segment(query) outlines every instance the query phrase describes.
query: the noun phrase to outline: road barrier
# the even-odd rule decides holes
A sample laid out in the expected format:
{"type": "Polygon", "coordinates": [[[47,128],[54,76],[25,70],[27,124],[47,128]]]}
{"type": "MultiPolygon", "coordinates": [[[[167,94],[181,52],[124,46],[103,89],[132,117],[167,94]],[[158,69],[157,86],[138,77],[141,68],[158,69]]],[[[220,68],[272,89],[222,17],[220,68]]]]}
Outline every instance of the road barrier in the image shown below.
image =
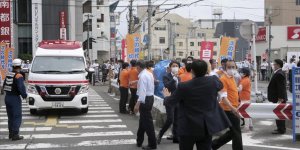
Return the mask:
{"type": "Polygon", "coordinates": [[[241,117],[244,118],[266,119],[271,119],[288,120],[292,120],[292,105],[287,103],[288,104],[282,104],[284,103],[279,104],[267,103],[245,103],[241,105],[240,105],[238,109],[239,112],[241,117]]]}
{"type": "MultiPolygon", "coordinates": [[[[287,103],[288,104],[283,104],[263,103],[245,103],[241,105],[240,105],[238,109],[239,113],[242,118],[264,119],[272,119],[287,120],[291,120],[292,118],[292,105],[287,103]]],[[[153,107],[157,109],[162,113],[166,113],[165,108],[163,104],[163,99],[159,97],[155,96],[154,97],[154,102],[153,107]]],[[[115,88],[119,88],[118,83],[117,85],[117,80],[111,80],[111,85],[115,87],[115,88]]]]}

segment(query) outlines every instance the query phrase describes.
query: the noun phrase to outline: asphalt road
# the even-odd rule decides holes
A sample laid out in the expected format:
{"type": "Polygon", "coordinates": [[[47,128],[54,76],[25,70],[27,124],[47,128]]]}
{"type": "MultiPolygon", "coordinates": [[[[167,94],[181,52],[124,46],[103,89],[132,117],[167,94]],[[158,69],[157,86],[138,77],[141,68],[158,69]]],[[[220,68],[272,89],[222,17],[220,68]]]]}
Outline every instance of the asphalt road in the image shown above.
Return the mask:
{"type": "MultiPolygon", "coordinates": [[[[0,96],[0,149],[43,149],[84,150],[82,149],[91,150],[95,149],[108,150],[140,150],[135,145],[136,132],[138,127],[138,116],[128,115],[123,115],[118,113],[118,104],[119,102],[117,97],[113,97],[107,94],[107,87],[103,86],[94,86],[90,91],[90,96],[89,98],[91,106],[88,114],[84,115],[77,110],[56,110],[40,111],[38,115],[34,116],[30,115],[25,103],[23,105],[23,122],[21,128],[21,135],[25,135],[25,139],[20,141],[11,141],[7,139],[7,121],[4,100],[4,96],[0,96]]],[[[277,149],[282,150],[293,150],[300,149],[300,142],[296,143],[292,143],[291,129],[284,135],[272,135],[271,133],[275,128],[275,124],[273,120],[254,120],[254,131],[243,129],[243,142],[245,150],[273,150],[277,149]]],[[[165,150],[174,150],[178,149],[178,145],[174,144],[164,138],[158,148],[158,149],[165,150]]],[[[231,146],[230,143],[221,148],[221,150],[230,150],[231,146]]],[[[147,145],[147,137],[145,139],[144,145],[147,145]]]]}

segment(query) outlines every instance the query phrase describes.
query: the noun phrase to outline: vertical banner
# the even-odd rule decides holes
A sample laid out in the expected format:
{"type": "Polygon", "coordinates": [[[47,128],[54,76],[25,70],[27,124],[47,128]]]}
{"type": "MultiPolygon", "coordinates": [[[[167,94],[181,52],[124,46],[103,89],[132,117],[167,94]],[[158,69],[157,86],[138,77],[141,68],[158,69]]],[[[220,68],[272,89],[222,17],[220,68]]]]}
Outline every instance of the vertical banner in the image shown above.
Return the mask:
{"type": "Polygon", "coordinates": [[[202,41],[201,44],[200,55],[200,59],[203,60],[209,60],[213,58],[213,54],[214,42],[202,41]]]}
{"type": "Polygon", "coordinates": [[[32,0],[32,50],[33,48],[32,53],[34,57],[35,55],[35,53],[37,48],[39,44],[42,40],[42,1],[40,0],[32,0]]]}
{"type": "Polygon", "coordinates": [[[66,27],[67,23],[67,15],[65,11],[60,11],[60,15],[59,13],[60,19],[60,39],[65,40],[67,40],[67,31],[66,27]]]}
{"type": "Polygon", "coordinates": [[[296,142],[296,136],[299,135],[300,135],[300,69],[298,66],[297,68],[293,68],[292,73],[293,82],[291,83],[294,83],[292,88],[293,98],[293,141],[296,142]]]}
{"type": "Polygon", "coordinates": [[[139,59],[140,47],[141,38],[140,40],[140,34],[131,34],[126,36],[127,52],[127,56],[129,61],[133,59],[139,59]]]}
{"type": "Polygon", "coordinates": [[[1,76],[0,80],[2,84],[8,71],[12,71],[12,63],[14,56],[14,49],[12,48],[7,47],[6,44],[7,43],[0,43],[0,65],[1,63],[0,68],[0,76],[1,76]]]}
{"type": "Polygon", "coordinates": [[[121,54],[121,58],[122,60],[126,60],[125,48],[126,46],[126,40],[124,39],[122,39],[121,43],[122,43],[121,47],[122,51],[121,54]]]}
{"type": "Polygon", "coordinates": [[[11,45],[11,4],[10,0],[0,0],[0,32],[0,42],[8,44],[9,48],[11,45]]]}
{"type": "Polygon", "coordinates": [[[226,58],[230,60],[233,60],[235,57],[235,52],[237,40],[236,38],[224,37],[222,37],[221,41],[221,45],[219,58],[218,62],[221,62],[221,60],[226,58]]]}

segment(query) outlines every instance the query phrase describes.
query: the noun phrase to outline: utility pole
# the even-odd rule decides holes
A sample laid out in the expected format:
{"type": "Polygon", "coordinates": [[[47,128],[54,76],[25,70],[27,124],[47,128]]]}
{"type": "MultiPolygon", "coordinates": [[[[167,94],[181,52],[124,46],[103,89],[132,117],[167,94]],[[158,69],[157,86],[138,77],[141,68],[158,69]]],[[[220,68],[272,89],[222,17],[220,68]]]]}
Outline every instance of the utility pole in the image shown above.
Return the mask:
{"type": "Polygon", "coordinates": [[[148,0],[148,33],[149,39],[148,43],[149,41],[148,46],[148,60],[152,59],[151,58],[150,55],[150,51],[152,51],[152,38],[151,23],[152,11],[152,7],[151,0],[148,0]]]}
{"type": "Polygon", "coordinates": [[[268,45],[269,43],[268,52],[268,72],[269,82],[271,78],[271,43],[272,39],[271,28],[272,23],[271,18],[271,14],[269,9],[268,15],[269,14],[268,18],[269,16],[269,35],[268,33],[269,38],[268,45]]]}
{"type": "Polygon", "coordinates": [[[132,33],[132,29],[133,25],[132,26],[133,20],[133,0],[130,0],[129,13],[129,21],[128,30],[128,34],[131,34],[132,33]]]}
{"type": "Polygon", "coordinates": [[[87,31],[88,29],[87,34],[87,54],[90,61],[93,61],[91,59],[93,58],[93,54],[92,51],[90,56],[90,49],[89,51],[90,47],[89,49],[90,43],[90,33],[89,35],[90,29],[90,25],[91,27],[90,22],[90,17],[92,17],[94,16],[90,14],[86,14],[88,15],[84,15],[88,18],[87,21],[88,21],[87,24],[87,31]]]}

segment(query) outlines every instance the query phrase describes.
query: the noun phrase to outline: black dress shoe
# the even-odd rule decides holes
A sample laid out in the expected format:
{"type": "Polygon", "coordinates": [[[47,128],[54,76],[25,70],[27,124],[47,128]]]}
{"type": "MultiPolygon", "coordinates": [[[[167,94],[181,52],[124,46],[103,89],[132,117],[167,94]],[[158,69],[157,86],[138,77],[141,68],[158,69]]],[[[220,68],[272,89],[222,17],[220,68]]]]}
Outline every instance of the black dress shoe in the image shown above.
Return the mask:
{"type": "Polygon", "coordinates": [[[173,135],[171,135],[167,137],[167,140],[173,140],[173,135]]]}
{"type": "Polygon", "coordinates": [[[174,138],[173,141],[173,143],[179,143],[179,140],[176,138],[174,138]]]}
{"type": "Polygon", "coordinates": [[[10,134],[9,135],[9,139],[12,139],[12,136],[14,135],[10,134]]]}
{"type": "Polygon", "coordinates": [[[12,137],[12,141],[15,141],[24,139],[24,137],[19,135],[13,135],[12,137]]]}
{"type": "Polygon", "coordinates": [[[163,138],[159,135],[157,135],[157,144],[160,144],[161,142],[161,138],[163,138]]]}
{"type": "Polygon", "coordinates": [[[150,150],[157,149],[157,147],[156,147],[145,146],[141,148],[144,150],[150,150]]]}
{"type": "Polygon", "coordinates": [[[272,132],[272,134],[285,134],[285,131],[281,131],[277,130],[277,131],[272,132]]]}
{"type": "Polygon", "coordinates": [[[136,144],[137,147],[142,147],[142,144],[136,144]]]}

